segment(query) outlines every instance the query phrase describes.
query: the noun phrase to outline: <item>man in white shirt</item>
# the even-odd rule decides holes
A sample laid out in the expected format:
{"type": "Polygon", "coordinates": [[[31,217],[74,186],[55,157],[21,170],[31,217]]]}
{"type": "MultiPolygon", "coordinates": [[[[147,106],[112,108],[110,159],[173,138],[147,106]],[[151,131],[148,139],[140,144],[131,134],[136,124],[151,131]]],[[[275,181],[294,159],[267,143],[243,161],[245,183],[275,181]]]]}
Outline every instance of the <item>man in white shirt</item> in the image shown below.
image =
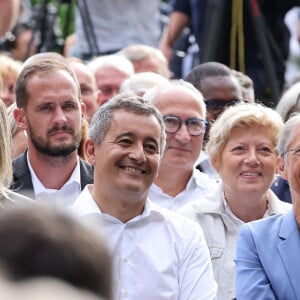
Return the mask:
{"type": "Polygon", "coordinates": [[[83,114],[83,105],[80,101],[80,87],[74,73],[63,60],[52,57],[40,57],[26,63],[18,77],[16,85],[16,98],[17,108],[14,112],[14,116],[19,127],[26,131],[28,139],[28,149],[13,161],[13,182],[11,188],[17,192],[31,196],[40,202],[63,207],[71,205],[79,195],[85,185],[93,182],[93,171],[91,165],[79,158],[77,153],[81,138],[81,129],[83,114]]]}
{"type": "Polygon", "coordinates": [[[116,299],[146,300],[161,299],[198,300],[215,298],[217,287],[213,277],[211,264],[208,251],[201,227],[187,219],[175,213],[155,205],[148,200],[148,195],[150,187],[157,174],[160,161],[165,146],[165,130],[163,120],[158,110],[149,102],[137,96],[121,94],[112,98],[109,102],[100,107],[93,117],[90,125],[89,138],[86,143],[86,151],[89,161],[94,167],[95,185],[87,185],[75,203],[70,209],[72,213],[92,223],[95,228],[103,234],[112,252],[114,277],[114,289],[116,299]]]}
{"type": "Polygon", "coordinates": [[[150,101],[159,109],[163,116],[166,127],[167,136],[166,147],[158,173],[150,190],[149,197],[151,201],[166,208],[173,210],[177,210],[184,205],[198,198],[209,193],[214,189],[216,181],[211,179],[208,175],[196,169],[195,164],[200,154],[202,147],[204,135],[207,123],[205,120],[206,116],[206,109],[202,94],[189,83],[181,80],[171,82],[162,87],[155,87],[145,93],[144,98],[150,101]]]}

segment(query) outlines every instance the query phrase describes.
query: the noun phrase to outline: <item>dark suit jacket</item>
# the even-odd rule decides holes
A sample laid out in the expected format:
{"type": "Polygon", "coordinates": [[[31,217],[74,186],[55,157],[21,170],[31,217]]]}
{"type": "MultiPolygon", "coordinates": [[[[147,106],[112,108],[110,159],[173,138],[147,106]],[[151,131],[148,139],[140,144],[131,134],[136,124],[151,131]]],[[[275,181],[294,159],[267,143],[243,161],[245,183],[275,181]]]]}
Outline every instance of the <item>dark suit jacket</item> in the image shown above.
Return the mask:
{"type": "Polygon", "coordinates": [[[288,181],[279,176],[277,176],[271,187],[272,191],[276,194],[279,199],[285,202],[292,203],[291,196],[290,192],[289,185],[288,181]]]}
{"type": "MultiPolygon", "coordinates": [[[[11,190],[29,197],[34,199],[33,185],[30,171],[27,162],[27,151],[26,151],[13,160],[13,180],[11,186],[10,185],[11,190]]],[[[93,183],[93,168],[91,165],[80,158],[80,162],[81,190],[88,184],[93,183]]]]}

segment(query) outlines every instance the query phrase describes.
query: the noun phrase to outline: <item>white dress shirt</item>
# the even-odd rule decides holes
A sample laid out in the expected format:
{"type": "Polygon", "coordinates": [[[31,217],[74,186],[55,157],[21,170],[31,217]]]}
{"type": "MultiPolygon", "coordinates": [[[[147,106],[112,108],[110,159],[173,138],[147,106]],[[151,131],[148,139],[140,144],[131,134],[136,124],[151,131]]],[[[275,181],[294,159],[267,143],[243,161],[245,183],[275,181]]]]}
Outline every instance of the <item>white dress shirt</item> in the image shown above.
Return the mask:
{"type": "Polygon", "coordinates": [[[125,223],[110,215],[102,213],[91,196],[92,185],[87,185],[70,210],[72,214],[89,221],[91,220],[101,222],[94,226],[104,237],[107,241],[113,257],[114,285],[115,299],[146,300],[172,299],[183,300],[215,299],[217,286],[213,278],[213,274],[208,250],[201,227],[176,213],[161,208],[147,200],[143,213],[125,223]]]}
{"type": "Polygon", "coordinates": [[[187,184],[185,189],[174,197],[164,193],[162,189],[157,185],[153,183],[150,189],[149,195],[149,199],[153,202],[160,206],[170,210],[176,211],[183,206],[195,200],[212,192],[216,187],[217,181],[212,179],[206,174],[194,168],[192,175],[187,184]]]}
{"type": "Polygon", "coordinates": [[[36,201],[42,204],[58,207],[64,208],[73,204],[80,194],[81,192],[80,169],[80,165],[79,158],[77,158],[77,163],[75,168],[67,182],[63,186],[60,190],[53,189],[49,189],[45,187],[36,175],[33,169],[27,156],[28,165],[31,175],[34,193],[36,201]]]}

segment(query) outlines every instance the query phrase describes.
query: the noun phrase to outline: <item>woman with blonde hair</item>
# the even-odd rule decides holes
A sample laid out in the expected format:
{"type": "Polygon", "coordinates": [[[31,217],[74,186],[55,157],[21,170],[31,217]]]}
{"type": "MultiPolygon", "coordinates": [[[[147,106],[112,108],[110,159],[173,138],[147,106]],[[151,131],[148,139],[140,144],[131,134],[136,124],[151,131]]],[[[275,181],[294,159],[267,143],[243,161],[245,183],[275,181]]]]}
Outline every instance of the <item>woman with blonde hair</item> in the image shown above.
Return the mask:
{"type": "Polygon", "coordinates": [[[213,166],[219,173],[221,181],[213,193],[194,202],[189,204],[181,209],[182,213],[200,224],[203,229],[210,253],[213,266],[215,279],[218,284],[218,299],[235,299],[235,272],[234,261],[237,235],[242,224],[254,220],[285,212],[291,208],[290,204],[280,201],[270,188],[277,169],[277,156],[276,145],[283,123],[282,119],[276,111],[258,104],[248,104],[244,103],[231,107],[224,111],[211,127],[210,136],[207,146],[207,151],[213,166]]]}
{"type": "Polygon", "coordinates": [[[0,134],[0,209],[10,204],[18,202],[23,203],[31,202],[29,198],[25,197],[10,190],[9,189],[12,179],[12,174],[11,151],[11,138],[10,127],[7,114],[6,107],[2,100],[0,100],[0,129],[1,127],[0,134]]]}

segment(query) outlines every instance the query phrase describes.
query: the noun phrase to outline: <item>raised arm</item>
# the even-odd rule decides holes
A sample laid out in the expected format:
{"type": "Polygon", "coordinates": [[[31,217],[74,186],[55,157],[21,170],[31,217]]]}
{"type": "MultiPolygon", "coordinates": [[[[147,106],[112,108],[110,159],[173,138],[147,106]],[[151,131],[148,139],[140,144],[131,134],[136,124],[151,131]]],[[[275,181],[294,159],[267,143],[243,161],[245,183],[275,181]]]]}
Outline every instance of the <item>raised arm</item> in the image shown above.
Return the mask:
{"type": "Polygon", "coordinates": [[[189,25],[190,21],[190,20],[189,16],[185,14],[180,12],[175,11],[171,13],[169,22],[165,29],[161,39],[160,42],[160,49],[166,57],[168,61],[170,61],[173,53],[173,48],[174,44],[179,37],[183,29],[184,28],[189,25]]]}

